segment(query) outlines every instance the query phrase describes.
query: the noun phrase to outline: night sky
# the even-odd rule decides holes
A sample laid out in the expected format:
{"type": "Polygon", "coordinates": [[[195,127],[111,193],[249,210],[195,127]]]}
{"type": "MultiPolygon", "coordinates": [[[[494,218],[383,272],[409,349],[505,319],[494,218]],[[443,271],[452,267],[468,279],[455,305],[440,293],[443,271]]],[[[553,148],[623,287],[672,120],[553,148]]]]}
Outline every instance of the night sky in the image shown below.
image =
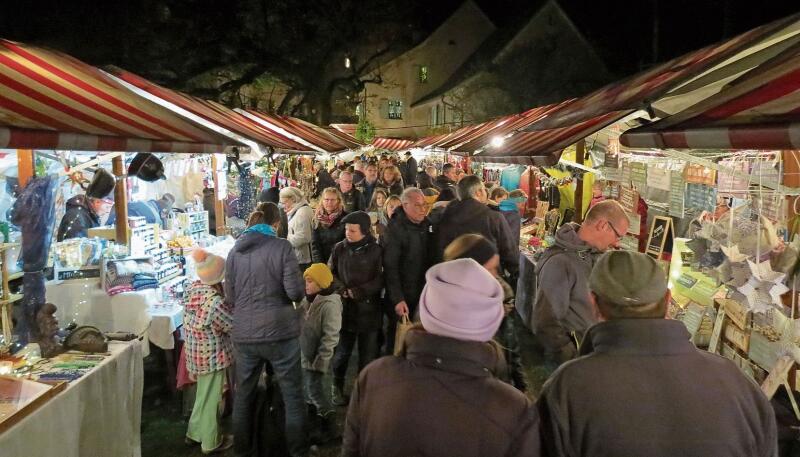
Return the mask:
{"type": "MultiPolygon", "coordinates": [[[[560,0],[559,3],[604,59],[614,74],[622,77],[653,64],[654,11],[658,11],[659,45],[656,61],[663,61],[768,22],[800,11],[800,1],[751,0],[560,0]]],[[[151,0],[106,0],[102,1],[27,0],[23,1],[5,1],[0,18],[0,36],[21,41],[46,45],[66,51],[97,65],[114,63],[121,50],[117,49],[124,30],[120,28],[121,18],[133,11],[158,8],[171,2],[151,0]]],[[[511,26],[522,17],[529,17],[543,4],[544,0],[475,0],[499,27],[511,26]]],[[[442,21],[460,4],[462,0],[405,0],[423,31],[432,29],[442,21]]],[[[226,15],[231,5],[228,1],[205,2],[198,2],[198,14],[226,15]]],[[[303,8],[306,2],[297,0],[297,8],[303,8]]]]}

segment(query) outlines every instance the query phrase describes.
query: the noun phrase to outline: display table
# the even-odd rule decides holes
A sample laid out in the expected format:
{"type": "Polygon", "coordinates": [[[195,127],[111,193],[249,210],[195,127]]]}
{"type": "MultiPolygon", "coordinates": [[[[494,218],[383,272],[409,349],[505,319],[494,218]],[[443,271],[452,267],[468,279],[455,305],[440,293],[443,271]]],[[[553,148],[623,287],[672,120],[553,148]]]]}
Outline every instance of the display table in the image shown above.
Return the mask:
{"type": "Polygon", "coordinates": [[[74,457],[97,456],[136,457],[141,456],[140,441],[141,409],[143,386],[143,373],[141,343],[137,341],[127,342],[109,342],[110,356],[84,376],[70,383],[66,389],[0,435],[0,453],[6,457],[74,457]]]}
{"type": "Polygon", "coordinates": [[[81,325],[92,325],[105,332],[125,332],[141,335],[146,333],[146,337],[161,349],[174,349],[174,343],[172,334],[180,325],[182,318],[182,307],[164,307],[161,303],[156,289],[149,289],[137,292],[128,292],[110,297],[99,285],[99,280],[95,278],[64,281],[51,281],[46,284],[47,299],[58,307],[56,318],[64,325],[75,320],[81,325]]]}

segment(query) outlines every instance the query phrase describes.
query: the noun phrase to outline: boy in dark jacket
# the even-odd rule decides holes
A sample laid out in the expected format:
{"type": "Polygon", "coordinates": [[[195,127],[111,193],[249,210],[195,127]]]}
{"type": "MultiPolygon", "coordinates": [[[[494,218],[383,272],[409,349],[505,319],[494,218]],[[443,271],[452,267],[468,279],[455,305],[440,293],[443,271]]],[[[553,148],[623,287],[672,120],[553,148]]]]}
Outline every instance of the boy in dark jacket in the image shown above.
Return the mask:
{"type": "Polygon", "coordinates": [[[369,215],[361,210],[347,215],[344,220],[346,239],[335,246],[328,265],[337,281],[338,290],[343,299],[342,329],[340,335],[340,340],[334,355],[333,366],[334,377],[333,402],[338,405],[346,404],[344,394],[344,382],[349,360],[356,342],[359,350],[359,371],[378,356],[378,336],[382,323],[382,313],[380,295],[383,286],[382,261],[382,250],[370,232],[371,221],[369,215]]]}

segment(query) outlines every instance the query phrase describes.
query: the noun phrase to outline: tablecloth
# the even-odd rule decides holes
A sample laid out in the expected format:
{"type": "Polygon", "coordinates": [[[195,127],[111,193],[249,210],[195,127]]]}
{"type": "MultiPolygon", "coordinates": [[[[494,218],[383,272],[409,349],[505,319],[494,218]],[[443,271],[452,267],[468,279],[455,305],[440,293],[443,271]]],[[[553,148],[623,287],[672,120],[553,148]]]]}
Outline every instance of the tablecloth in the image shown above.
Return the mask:
{"type": "Polygon", "coordinates": [[[94,278],[64,281],[51,281],[46,284],[47,299],[58,307],[56,317],[62,325],[66,325],[74,320],[81,325],[92,325],[105,332],[127,332],[141,335],[146,332],[146,337],[161,349],[174,349],[172,334],[180,324],[182,317],[182,307],[177,318],[174,313],[152,312],[162,307],[156,288],[108,296],[104,290],[99,287],[99,280],[94,278]]]}
{"type": "Polygon", "coordinates": [[[109,343],[110,356],[85,376],[73,382],[63,391],[29,415],[0,435],[0,453],[5,457],[93,457],[98,456],[141,457],[140,437],[141,411],[143,384],[142,350],[140,341],[109,343]]]}

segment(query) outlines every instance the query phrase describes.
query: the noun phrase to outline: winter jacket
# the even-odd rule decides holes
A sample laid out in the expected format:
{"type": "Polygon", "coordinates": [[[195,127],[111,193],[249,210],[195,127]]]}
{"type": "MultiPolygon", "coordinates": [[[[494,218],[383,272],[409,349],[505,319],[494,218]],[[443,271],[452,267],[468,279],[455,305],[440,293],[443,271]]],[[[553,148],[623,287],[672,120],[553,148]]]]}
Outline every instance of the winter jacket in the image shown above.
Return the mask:
{"type": "Polygon", "coordinates": [[[377,187],[382,188],[386,190],[389,196],[394,195],[400,197],[404,189],[404,185],[402,181],[397,181],[391,184],[386,184],[383,180],[379,180],[377,187]]]}
{"type": "Polygon", "coordinates": [[[346,193],[342,193],[344,210],[348,213],[356,211],[364,211],[367,204],[364,199],[363,194],[359,190],[354,187],[350,191],[346,193]]]}
{"type": "Polygon", "coordinates": [[[494,376],[505,368],[501,350],[493,344],[458,340],[430,334],[418,327],[407,332],[402,356],[383,357],[367,366],[361,373],[353,390],[344,429],[342,457],[400,456],[459,457],[541,456],[537,417],[526,396],[494,376]]]}
{"type": "Polygon", "coordinates": [[[287,215],[288,219],[288,229],[286,238],[291,244],[294,250],[297,260],[300,264],[310,264],[312,261],[312,248],[313,234],[314,212],[307,203],[304,201],[296,205],[287,215]]]}
{"type": "Polygon", "coordinates": [[[211,373],[231,366],[233,361],[233,346],[231,340],[230,333],[233,326],[233,316],[229,306],[225,302],[223,298],[214,287],[195,281],[189,288],[184,299],[183,326],[187,370],[191,373],[198,375],[211,373]]]}
{"type": "Polygon", "coordinates": [[[621,319],[600,323],[590,329],[581,350],[582,357],[564,364],[544,385],[537,407],[541,415],[543,441],[549,455],[574,457],[607,456],[641,456],[656,457],[691,456],[772,457],[777,455],[777,436],[774,411],[767,399],[756,384],[748,378],[730,361],[720,356],[695,348],[683,323],[664,319],[621,319]]]}
{"type": "Polygon", "coordinates": [[[380,295],[383,288],[382,255],[382,249],[370,234],[359,242],[353,243],[346,240],[339,242],[334,248],[328,264],[334,276],[337,287],[341,293],[345,290],[349,290],[353,293],[353,297],[343,297],[342,329],[353,332],[361,332],[379,330],[382,325],[382,311],[380,295]]]}
{"type": "Polygon", "coordinates": [[[417,161],[413,157],[409,157],[409,158],[404,164],[405,166],[402,174],[404,182],[406,186],[413,186],[416,184],[418,171],[418,166],[417,161]]]}
{"type": "Polygon", "coordinates": [[[601,253],[592,248],[578,237],[578,224],[568,223],[559,228],[556,234],[556,244],[543,251],[537,259],[538,288],[531,312],[531,318],[534,332],[545,347],[554,350],[562,347],[570,342],[568,336],[572,331],[580,338],[587,329],[597,322],[597,317],[594,311],[594,307],[590,300],[589,277],[594,264],[601,253]]]}
{"type": "Polygon", "coordinates": [[[455,181],[444,175],[438,175],[433,182],[434,186],[440,190],[446,187],[455,187],[456,185],[455,181]]]}
{"type": "Polygon", "coordinates": [[[445,210],[441,221],[435,229],[437,233],[437,258],[441,260],[445,248],[460,235],[473,233],[482,235],[497,245],[503,268],[509,271],[513,277],[517,274],[519,263],[519,252],[518,245],[515,245],[507,222],[498,210],[494,210],[472,198],[461,200],[451,201],[445,210]]]}
{"type": "Polygon", "coordinates": [[[378,180],[371,184],[367,183],[365,178],[359,184],[357,187],[362,194],[366,205],[369,205],[372,200],[372,198],[374,191],[379,185],[378,180]]]}
{"type": "Polygon", "coordinates": [[[384,249],[383,262],[386,287],[386,296],[390,305],[394,306],[402,301],[406,301],[412,315],[416,309],[423,288],[425,284],[425,273],[432,264],[431,250],[433,243],[431,225],[427,218],[417,225],[409,220],[402,207],[397,207],[381,239],[381,243],[384,249]]]}
{"type": "Polygon", "coordinates": [[[505,219],[508,224],[512,239],[513,246],[519,247],[521,230],[521,217],[518,210],[508,211],[501,209],[500,213],[505,219]]]}
{"type": "Polygon", "coordinates": [[[338,187],[335,181],[327,170],[321,169],[317,174],[317,180],[315,190],[313,197],[319,197],[322,192],[327,188],[332,187],[338,187]]]}
{"type": "Polygon", "coordinates": [[[314,252],[313,253],[314,257],[313,261],[320,263],[327,263],[333,250],[334,246],[345,238],[345,227],[341,220],[348,214],[344,210],[329,227],[324,227],[315,220],[315,227],[312,235],[314,252]]]}
{"type": "Polygon", "coordinates": [[[100,224],[99,218],[90,207],[87,197],[84,195],[77,195],[66,201],[66,210],[58,228],[57,235],[57,241],[62,241],[66,239],[75,238],[88,237],[88,229],[98,227],[100,224]]]}
{"type": "Polygon", "coordinates": [[[272,342],[298,337],[300,333],[300,317],[292,302],[299,302],[304,296],[305,288],[296,257],[289,241],[255,232],[249,232],[243,234],[236,242],[227,259],[225,277],[225,301],[233,307],[234,317],[233,340],[237,343],[249,343],[272,342]]]}
{"type": "Polygon", "coordinates": [[[342,304],[341,297],[337,294],[333,293],[326,295],[319,293],[314,297],[313,302],[309,302],[307,297],[303,299],[300,305],[303,321],[300,342],[302,356],[301,360],[302,368],[325,373],[329,370],[330,362],[334,354],[334,350],[338,343],[342,320],[342,304]]]}
{"type": "Polygon", "coordinates": [[[418,188],[421,189],[432,188],[436,188],[436,187],[431,176],[424,171],[422,171],[417,174],[416,183],[418,188]]]}

